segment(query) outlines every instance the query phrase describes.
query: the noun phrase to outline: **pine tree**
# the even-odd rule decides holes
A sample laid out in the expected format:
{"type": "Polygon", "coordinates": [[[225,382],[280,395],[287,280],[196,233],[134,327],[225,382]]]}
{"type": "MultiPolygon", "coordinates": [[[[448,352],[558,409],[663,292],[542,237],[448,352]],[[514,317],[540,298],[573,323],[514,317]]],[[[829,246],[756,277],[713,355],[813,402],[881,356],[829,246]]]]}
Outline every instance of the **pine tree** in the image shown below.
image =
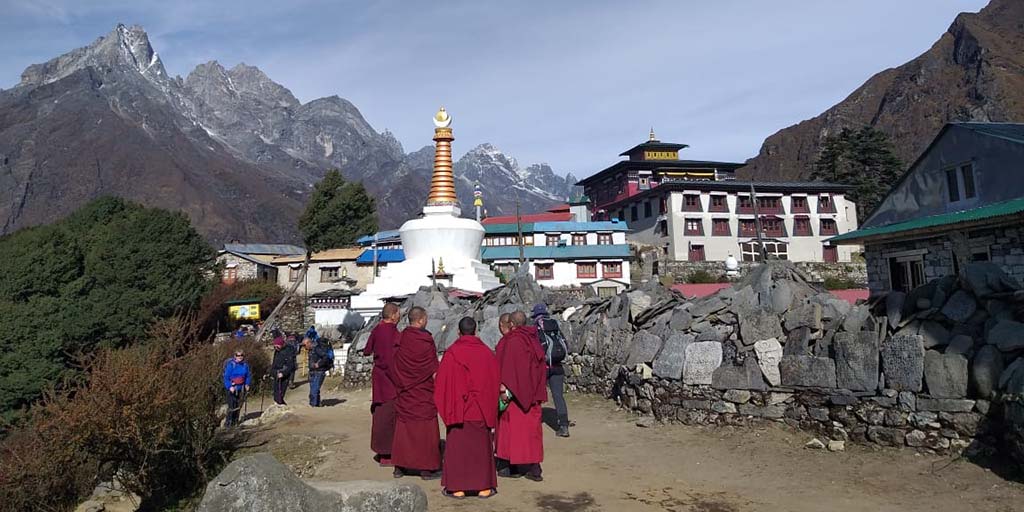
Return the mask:
{"type": "Polygon", "coordinates": [[[886,134],[869,126],[856,130],[844,129],[839,133],[827,138],[812,171],[811,179],[849,185],[853,187],[847,197],[857,205],[858,219],[861,223],[878,205],[902,174],[903,165],[893,152],[891,144],[886,134]]]}
{"type": "Polygon", "coordinates": [[[378,225],[375,201],[367,192],[361,182],[346,182],[339,171],[331,169],[315,187],[306,209],[300,218],[298,226],[303,236],[307,249],[313,252],[353,244],[359,236],[377,231],[378,225]]]}

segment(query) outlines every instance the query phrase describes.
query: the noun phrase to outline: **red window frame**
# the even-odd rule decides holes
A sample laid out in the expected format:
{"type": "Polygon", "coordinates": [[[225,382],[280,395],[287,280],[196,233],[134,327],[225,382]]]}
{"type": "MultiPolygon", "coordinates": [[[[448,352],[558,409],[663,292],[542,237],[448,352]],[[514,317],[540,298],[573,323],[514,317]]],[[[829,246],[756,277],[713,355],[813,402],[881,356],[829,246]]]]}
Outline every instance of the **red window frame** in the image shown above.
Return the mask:
{"type": "Polygon", "coordinates": [[[757,237],[756,224],[755,220],[751,219],[740,219],[739,222],[739,236],[746,237],[757,237]]]}
{"type": "Polygon", "coordinates": [[[794,217],[793,236],[813,236],[813,234],[810,222],[810,218],[805,216],[794,217]]]}
{"type": "Polygon", "coordinates": [[[785,228],[783,219],[776,217],[761,217],[761,227],[766,236],[775,237],[781,237],[785,236],[785,228]]]}
{"type": "Polygon", "coordinates": [[[702,211],[699,194],[684,194],[683,211],[688,212],[700,212],[702,211]]]}
{"type": "Polygon", "coordinates": [[[821,219],[819,232],[821,236],[826,236],[837,235],[838,231],[836,221],[833,219],[821,219]]]}
{"type": "Polygon", "coordinates": [[[702,219],[696,218],[684,218],[684,235],[697,236],[701,236],[704,234],[703,229],[703,223],[702,219]]]}
{"type": "Polygon", "coordinates": [[[602,262],[602,276],[605,278],[622,278],[622,262],[602,262]]]}
{"type": "Polygon", "coordinates": [[[780,214],[784,213],[781,198],[779,197],[770,196],[768,197],[758,197],[758,213],[763,214],[780,214]]]}
{"type": "Polygon", "coordinates": [[[553,267],[553,263],[534,263],[535,273],[535,280],[550,280],[554,278],[553,267]]]}
{"type": "Polygon", "coordinates": [[[728,212],[727,196],[723,195],[710,195],[709,210],[711,212],[728,212]]]}
{"type": "Polygon", "coordinates": [[[833,246],[823,246],[823,261],[827,263],[838,263],[838,251],[837,247],[833,246]]]}
{"type": "Polygon", "coordinates": [[[820,195],[818,201],[818,207],[817,209],[818,213],[835,213],[836,211],[835,204],[833,198],[829,195],[820,195]]]}
{"type": "Polygon", "coordinates": [[[792,213],[810,213],[808,202],[806,196],[792,196],[791,199],[791,209],[792,213]]]}
{"type": "Polygon", "coordinates": [[[731,236],[731,231],[730,226],[729,219],[712,219],[712,236],[731,236]]]}
{"type": "Polygon", "coordinates": [[[597,264],[594,262],[580,262],[576,264],[577,278],[597,278],[597,264]]]}
{"type": "Polygon", "coordinates": [[[753,202],[749,196],[741,195],[737,197],[736,209],[736,213],[745,214],[754,213],[753,202]]]}
{"type": "Polygon", "coordinates": [[[688,261],[701,262],[706,260],[705,256],[704,245],[691,245],[688,252],[688,261]]]}

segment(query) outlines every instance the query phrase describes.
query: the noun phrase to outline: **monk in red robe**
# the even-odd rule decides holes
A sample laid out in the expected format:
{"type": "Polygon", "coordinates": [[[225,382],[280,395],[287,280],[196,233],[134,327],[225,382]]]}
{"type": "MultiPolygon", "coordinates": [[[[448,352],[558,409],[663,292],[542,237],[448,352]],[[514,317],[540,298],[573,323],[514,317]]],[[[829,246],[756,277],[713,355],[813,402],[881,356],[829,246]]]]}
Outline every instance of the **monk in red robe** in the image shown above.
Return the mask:
{"type": "Polygon", "coordinates": [[[373,355],[371,412],[372,417],[371,440],[371,450],[376,454],[374,458],[382,466],[391,466],[392,441],[394,436],[396,419],[395,404],[396,390],[388,372],[393,363],[394,354],[400,335],[396,325],[400,318],[400,309],[395,303],[386,303],[381,313],[381,321],[372,331],[363,352],[364,356],[373,355]]]}
{"type": "Polygon", "coordinates": [[[441,459],[440,448],[440,438],[436,407],[434,401],[434,375],[438,366],[435,343],[429,331],[425,329],[427,322],[427,313],[423,308],[413,307],[408,314],[409,326],[402,331],[390,375],[398,393],[395,401],[397,418],[392,446],[392,462],[395,467],[394,476],[398,478],[407,474],[418,474],[425,480],[440,478],[441,459]]]}
{"type": "Polygon", "coordinates": [[[511,329],[499,342],[496,348],[500,371],[500,379],[506,401],[511,402],[500,416],[497,429],[497,457],[510,465],[498,475],[505,476],[525,476],[532,481],[542,481],[541,464],[543,460],[543,442],[541,404],[547,401],[545,354],[540,346],[536,326],[528,325],[525,313],[518,311],[510,315],[511,329]]]}
{"type": "Polygon", "coordinates": [[[447,428],[442,479],[444,495],[462,499],[469,493],[487,499],[496,493],[497,480],[491,431],[497,424],[498,395],[500,386],[498,364],[493,352],[476,335],[477,323],[472,317],[463,317],[458,326],[460,337],[446,350],[438,369],[434,396],[438,411],[447,428]]]}

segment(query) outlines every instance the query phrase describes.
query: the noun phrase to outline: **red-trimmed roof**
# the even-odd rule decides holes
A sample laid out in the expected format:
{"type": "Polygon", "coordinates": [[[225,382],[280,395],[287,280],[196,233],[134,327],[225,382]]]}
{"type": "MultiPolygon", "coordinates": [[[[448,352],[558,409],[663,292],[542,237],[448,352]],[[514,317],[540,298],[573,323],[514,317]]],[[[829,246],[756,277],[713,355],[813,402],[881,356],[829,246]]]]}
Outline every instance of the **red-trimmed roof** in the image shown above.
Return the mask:
{"type": "MultiPolygon", "coordinates": [[[[524,223],[545,222],[558,222],[571,220],[571,213],[567,212],[530,214],[520,215],[520,222],[524,223]]],[[[516,215],[488,217],[481,222],[483,224],[512,224],[516,223],[516,215]]]]}

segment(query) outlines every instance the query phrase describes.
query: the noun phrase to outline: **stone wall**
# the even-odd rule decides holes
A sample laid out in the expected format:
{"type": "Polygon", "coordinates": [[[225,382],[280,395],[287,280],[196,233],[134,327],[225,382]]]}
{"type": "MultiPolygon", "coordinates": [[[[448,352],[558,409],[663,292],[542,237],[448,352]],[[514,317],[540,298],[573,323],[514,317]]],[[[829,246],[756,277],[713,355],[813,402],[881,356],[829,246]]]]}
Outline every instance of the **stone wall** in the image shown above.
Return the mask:
{"type": "MultiPolygon", "coordinates": [[[[795,267],[805,274],[811,282],[822,283],[829,278],[848,280],[862,287],[867,287],[868,281],[867,265],[863,263],[832,263],[810,262],[794,263],[795,267]]],[[[703,262],[693,262],[679,261],[677,262],[662,262],[658,264],[666,270],[660,272],[672,274],[675,283],[686,283],[691,274],[699,270],[704,271],[715,277],[725,277],[724,263],[707,261],[703,262]]],[[[740,262],[740,277],[744,276],[760,264],[751,262],[740,262]]]]}

